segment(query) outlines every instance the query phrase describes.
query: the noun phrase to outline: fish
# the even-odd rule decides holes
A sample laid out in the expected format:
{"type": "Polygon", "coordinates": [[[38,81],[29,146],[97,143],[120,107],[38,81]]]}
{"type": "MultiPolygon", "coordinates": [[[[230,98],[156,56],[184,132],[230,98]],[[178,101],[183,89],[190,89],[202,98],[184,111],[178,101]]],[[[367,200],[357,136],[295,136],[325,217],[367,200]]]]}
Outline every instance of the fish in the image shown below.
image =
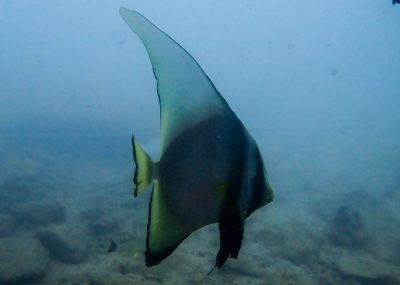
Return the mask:
{"type": "Polygon", "coordinates": [[[116,251],[117,247],[117,245],[115,241],[114,240],[110,240],[110,244],[108,249],[107,252],[107,253],[111,253],[116,251]]]}
{"type": "Polygon", "coordinates": [[[160,107],[160,159],[156,162],[147,154],[133,135],[131,139],[135,168],[133,180],[135,198],[152,185],[150,198],[145,255],[145,266],[155,266],[166,258],[193,232],[207,225],[218,223],[220,238],[220,247],[216,257],[214,268],[220,269],[229,258],[237,259],[242,243],[246,218],[256,210],[273,201],[274,193],[266,177],[266,171],[261,153],[254,139],[233,111],[195,59],[182,47],[169,36],[138,12],[121,7],[120,14],[129,27],[140,39],[149,55],[157,85],[157,91],[160,107]]]}

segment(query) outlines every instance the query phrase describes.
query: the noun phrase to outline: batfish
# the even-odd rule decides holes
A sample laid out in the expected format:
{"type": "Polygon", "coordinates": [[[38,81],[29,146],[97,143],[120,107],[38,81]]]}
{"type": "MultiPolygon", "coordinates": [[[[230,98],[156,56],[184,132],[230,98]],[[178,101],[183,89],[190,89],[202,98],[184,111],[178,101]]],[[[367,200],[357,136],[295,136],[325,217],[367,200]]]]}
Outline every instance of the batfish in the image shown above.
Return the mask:
{"type": "Polygon", "coordinates": [[[149,55],[157,83],[157,90],[160,107],[160,137],[161,155],[159,161],[153,161],[132,135],[133,158],[136,166],[133,181],[135,186],[134,193],[135,198],[152,184],[147,231],[145,262],[147,266],[157,265],[168,256],[193,232],[206,225],[218,222],[220,237],[220,248],[216,258],[215,267],[221,268],[228,258],[237,258],[242,243],[245,220],[255,210],[273,201],[273,192],[267,181],[263,160],[257,144],[206,74],[192,56],[169,36],[137,12],[122,7],[119,12],[124,20],[143,43],[149,55]]]}

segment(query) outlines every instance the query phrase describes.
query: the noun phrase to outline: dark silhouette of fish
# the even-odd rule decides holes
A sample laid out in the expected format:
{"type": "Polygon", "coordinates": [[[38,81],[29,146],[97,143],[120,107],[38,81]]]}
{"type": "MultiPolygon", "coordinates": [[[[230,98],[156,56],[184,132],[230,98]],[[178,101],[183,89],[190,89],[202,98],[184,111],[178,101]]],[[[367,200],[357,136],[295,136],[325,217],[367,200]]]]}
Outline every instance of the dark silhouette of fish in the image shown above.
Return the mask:
{"type": "Polygon", "coordinates": [[[392,0],[392,4],[395,5],[396,4],[400,4],[400,0],[392,0]]]}
{"type": "Polygon", "coordinates": [[[116,251],[117,247],[117,245],[115,241],[114,240],[110,240],[110,244],[108,249],[107,252],[107,253],[111,253],[116,251]]]}
{"type": "Polygon", "coordinates": [[[161,120],[161,159],[157,162],[153,161],[144,151],[132,135],[133,156],[136,166],[134,177],[135,196],[143,192],[148,185],[153,183],[149,211],[145,258],[146,266],[152,266],[158,264],[172,253],[186,237],[198,229],[206,225],[218,222],[220,234],[220,248],[216,258],[216,267],[220,268],[229,257],[237,258],[242,242],[245,220],[251,213],[273,200],[273,192],[266,179],[262,156],[254,140],[211,81],[191,55],[171,38],[136,11],[121,8],[120,13],[125,21],[142,41],[149,55],[157,82],[157,89],[160,106],[161,120]]]}

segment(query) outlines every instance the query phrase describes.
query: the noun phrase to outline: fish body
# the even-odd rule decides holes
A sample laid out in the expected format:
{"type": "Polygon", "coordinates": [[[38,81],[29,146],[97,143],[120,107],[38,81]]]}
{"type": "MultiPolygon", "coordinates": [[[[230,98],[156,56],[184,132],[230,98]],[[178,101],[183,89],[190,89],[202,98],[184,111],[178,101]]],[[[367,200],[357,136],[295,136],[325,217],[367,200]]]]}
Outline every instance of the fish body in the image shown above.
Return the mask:
{"type": "Polygon", "coordinates": [[[120,12],[124,20],[142,41],[150,57],[157,83],[157,90],[160,104],[161,120],[161,156],[158,162],[152,161],[132,135],[133,156],[136,165],[134,177],[135,197],[144,191],[149,184],[153,183],[149,212],[145,259],[146,265],[151,266],[159,263],[173,252],[185,238],[198,229],[209,224],[218,223],[220,234],[220,249],[216,258],[216,265],[219,269],[229,257],[237,258],[242,242],[245,220],[251,213],[273,200],[273,191],[266,180],[264,164],[259,150],[255,141],[198,64],[188,52],[138,12],[122,8],[120,12]]]}

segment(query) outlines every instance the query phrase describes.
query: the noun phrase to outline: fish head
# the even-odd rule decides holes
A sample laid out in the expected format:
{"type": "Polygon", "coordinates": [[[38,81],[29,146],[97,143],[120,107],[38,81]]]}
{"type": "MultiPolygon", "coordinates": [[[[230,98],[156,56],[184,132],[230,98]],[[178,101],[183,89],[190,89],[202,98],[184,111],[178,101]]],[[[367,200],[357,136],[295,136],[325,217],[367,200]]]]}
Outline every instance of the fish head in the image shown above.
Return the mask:
{"type": "Polygon", "coordinates": [[[264,164],[261,154],[257,146],[252,139],[247,155],[245,167],[245,173],[242,181],[241,194],[241,212],[247,216],[248,216],[256,210],[269,203],[273,201],[274,197],[273,191],[268,181],[264,164]]]}

